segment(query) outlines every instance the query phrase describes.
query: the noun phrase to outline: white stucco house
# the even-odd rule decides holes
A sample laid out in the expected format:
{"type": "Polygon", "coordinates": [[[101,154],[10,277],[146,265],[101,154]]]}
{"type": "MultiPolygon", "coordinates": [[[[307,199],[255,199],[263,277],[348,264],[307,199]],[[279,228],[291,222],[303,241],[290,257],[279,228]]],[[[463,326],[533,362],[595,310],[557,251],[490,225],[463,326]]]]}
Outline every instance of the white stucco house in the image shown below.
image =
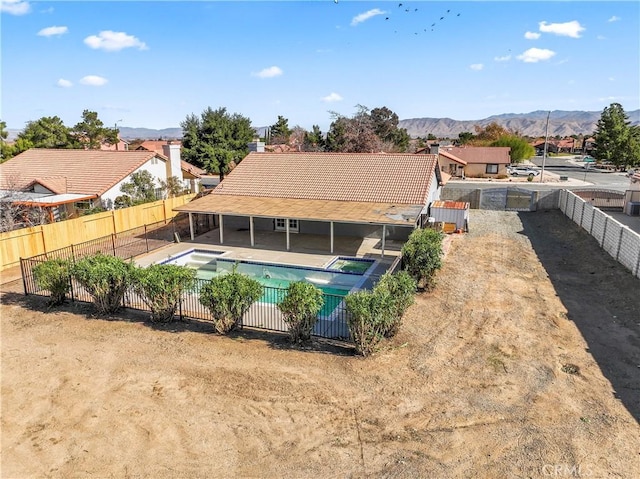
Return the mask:
{"type": "Polygon", "coordinates": [[[152,151],[122,151],[55,149],[30,149],[0,165],[0,199],[29,206],[47,208],[51,221],[72,217],[84,210],[99,206],[109,209],[113,207],[115,199],[123,194],[120,189],[123,183],[130,182],[132,173],[148,171],[154,179],[157,197],[162,199],[164,192],[161,188],[161,181],[166,181],[168,177],[175,176],[183,182],[182,170],[179,157],[172,159],[152,151]]]}

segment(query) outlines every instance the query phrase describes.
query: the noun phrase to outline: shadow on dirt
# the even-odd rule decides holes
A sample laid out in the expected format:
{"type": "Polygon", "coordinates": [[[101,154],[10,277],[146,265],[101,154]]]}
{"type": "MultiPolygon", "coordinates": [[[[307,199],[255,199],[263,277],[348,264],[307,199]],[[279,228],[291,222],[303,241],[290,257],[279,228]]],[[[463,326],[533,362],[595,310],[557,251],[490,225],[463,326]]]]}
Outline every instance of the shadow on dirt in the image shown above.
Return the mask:
{"type": "MultiPolygon", "coordinates": [[[[0,304],[8,306],[12,305],[42,313],[52,313],[63,312],[82,316],[89,320],[118,321],[137,323],[154,330],[171,333],[194,332],[218,336],[211,321],[187,318],[177,319],[169,323],[157,323],[151,322],[149,312],[126,308],[112,315],[101,315],[96,313],[93,304],[84,302],[67,300],[62,306],[49,306],[48,297],[37,295],[25,295],[12,288],[3,288],[0,298],[0,304]]],[[[289,339],[288,334],[245,327],[231,332],[227,337],[240,342],[260,341],[268,343],[271,348],[281,350],[292,350],[313,353],[329,354],[341,356],[354,356],[354,347],[348,342],[318,337],[314,337],[308,342],[301,344],[293,344],[289,339]]]]}
{"type": "Polygon", "coordinates": [[[557,210],[532,213],[523,213],[519,215],[524,228],[523,234],[527,236],[546,271],[560,299],[568,312],[568,319],[575,323],[588,345],[588,350],[598,364],[603,374],[611,382],[613,393],[636,419],[640,421],[640,281],[599,246],[596,240],[557,210]]]}

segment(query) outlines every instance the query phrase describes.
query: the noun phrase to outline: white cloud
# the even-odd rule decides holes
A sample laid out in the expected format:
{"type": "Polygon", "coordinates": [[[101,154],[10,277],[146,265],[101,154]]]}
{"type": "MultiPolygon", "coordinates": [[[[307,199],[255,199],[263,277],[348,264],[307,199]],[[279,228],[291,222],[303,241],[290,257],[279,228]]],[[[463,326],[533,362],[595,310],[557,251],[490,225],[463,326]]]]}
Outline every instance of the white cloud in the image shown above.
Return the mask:
{"type": "Polygon", "coordinates": [[[51,26],[40,30],[37,34],[39,36],[43,36],[48,37],[58,35],[62,35],[68,32],[68,28],[65,26],[51,26]]]}
{"type": "Polygon", "coordinates": [[[469,68],[473,70],[478,71],[482,70],[484,67],[484,65],[480,63],[476,64],[471,64],[469,68]]]}
{"type": "Polygon", "coordinates": [[[57,81],[57,84],[59,87],[66,88],[72,87],[73,83],[70,81],[62,78],[57,81]]]}
{"type": "Polygon", "coordinates": [[[580,38],[580,33],[586,29],[581,26],[579,22],[574,20],[569,22],[561,23],[553,23],[549,24],[545,21],[539,22],[539,29],[541,32],[550,33],[560,36],[567,36],[573,38],[580,38]]]}
{"type": "Polygon", "coordinates": [[[92,86],[101,86],[105,85],[108,81],[107,79],[99,76],[93,75],[90,75],[83,77],[80,81],[81,84],[92,86]]]}
{"type": "Polygon", "coordinates": [[[504,56],[498,57],[494,57],[494,61],[499,62],[505,62],[510,60],[511,59],[511,55],[506,55],[504,56]]]}
{"type": "Polygon", "coordinates": [[[556,53],[553,51],[546,49],[530,48],[521,54],[517,56],[517,59],[527,63],[538,63],[536,62],[547,60],[553,57],[556,53]]]}
{"type": "Polygon", "coordinates": [[[31,11],[31,7],[28,1],[16,0],[0,0],[0,11],[8,13],[14,15],[23,15],[28,13],[31,11]]]}
{"type": "Polygon", "coordinates": [[[338,102],[343,100],[343,97],[338,94],[334,92],[333,92],[326,96],[321,99],[324,102],[329,103],[338,102]]]}
{"type": "Polygon", "coordinates": [[[252,73],[253,76],[256,76],[262,78],[271,78],[283,75],[283,70],[276,66],[272,66],[267,68],[266,68],[256,73],[252,73]]]}
{"type": "Polygon", "coordinates": [[[525,39],[534,40],[540,38],[541,34],[536,32],[531,32],[527,31],[526,33],[525,31],[524,37],[525,39]]]}
{"type": "Polygon", "coordinates": [[[621,18],[614,15],[615,16],[613,16],[606,21],[610,22],[615,22],[621,20],[621,18]]]}
{"type": "Polygon", "coordinates": [[[377,8],[375,8],[363,13],[357,15],[353,18],[351,22],[351,26],[356,26],[356,25],[376,16],[385,14],[386,12],[377,8]]]}
{"type": "Polygon", "coordinates": [[[147,48],[146,44],[134,36],[121,32],[107,31],[102,31],[97,35],[92,35],[84,39],[84,43],[92,49],[101,49],[107,51],[118,51],[127,48],[137,48],[140,50],[146,50],[147,48]]]}
{"type": "Polygon", "coordinates": [[[596,39],[599,40],[606,40],[606,37],[602,35],[597,35],[596,39]]]}

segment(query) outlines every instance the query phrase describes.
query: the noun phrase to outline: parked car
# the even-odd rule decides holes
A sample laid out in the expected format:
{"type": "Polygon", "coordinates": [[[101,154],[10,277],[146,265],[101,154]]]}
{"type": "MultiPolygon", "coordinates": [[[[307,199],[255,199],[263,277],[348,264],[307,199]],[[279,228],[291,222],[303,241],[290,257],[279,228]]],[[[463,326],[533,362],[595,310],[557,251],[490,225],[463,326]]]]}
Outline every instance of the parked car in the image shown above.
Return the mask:
{"type": "Polygon", "coordinates": [[[527,166],[513,166],[508,168],[509,173],[513,176],[532,176],[532,177],[540,175],[540,170],[527,166]]]}

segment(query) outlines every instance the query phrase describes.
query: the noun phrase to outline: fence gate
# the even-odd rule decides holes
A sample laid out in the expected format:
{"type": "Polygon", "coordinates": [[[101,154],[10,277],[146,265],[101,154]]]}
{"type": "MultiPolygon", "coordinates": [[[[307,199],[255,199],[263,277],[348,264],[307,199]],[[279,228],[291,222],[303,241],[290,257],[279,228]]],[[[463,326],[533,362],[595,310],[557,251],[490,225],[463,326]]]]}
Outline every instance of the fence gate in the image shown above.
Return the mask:
{"type": "Polygon", "coordinates": [[[535,209],[533,198],[535,192],[518,188],[492,188],[481,190],[480,209],[492,210],[525,211],[534,211],[535,209]]]}

